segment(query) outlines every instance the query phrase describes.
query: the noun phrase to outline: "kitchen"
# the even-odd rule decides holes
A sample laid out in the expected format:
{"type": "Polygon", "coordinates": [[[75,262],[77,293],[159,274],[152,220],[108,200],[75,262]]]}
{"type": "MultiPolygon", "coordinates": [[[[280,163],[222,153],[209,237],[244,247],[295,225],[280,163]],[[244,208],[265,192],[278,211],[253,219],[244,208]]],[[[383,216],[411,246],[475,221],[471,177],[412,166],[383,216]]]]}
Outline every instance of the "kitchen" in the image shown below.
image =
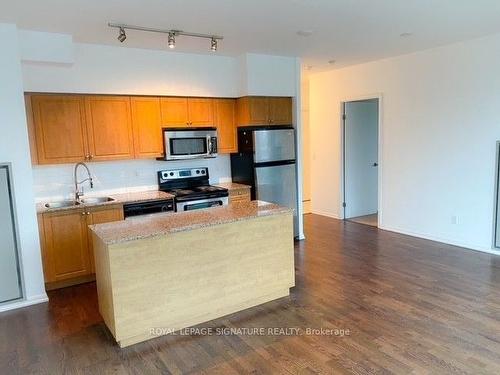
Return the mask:
{"type": "MultiPolygon", "coordinates": [[[[142,235],[149,227],[157,225],[162,220],[188,211],[201,209],[212,210],[218,205],[220,211],[229,204],[246,205],[247,214],[234,220],[245,220],[284,212],[263,202],[255,204],[252,200],[288,204],[289,208],[296,212],[296,192],[282,198],[283,184],[295,186],[295,139],[292,124],[292,98],[280,97],[248,97],[233,99],[182,97],[141,97],[94,95],[25,93],[25,99],[33,165],[48,165],[74,163],[71,199],[67,194],[58,199],[52,196],[38,199],[37,211],[46,289],[51,290],[93,281],[97,278],[98,291],[105,285],[106,273],[96,254],[95,245],[102,239],[95,236],[102,224],[147,217],[149,221],[133,239],[153,236],[157,234],[142,235]],[[120,193],[94,189],[96,177],[90,170],[98,161],[136,159],[155,159],[164,169],[157,171],[158,185],[154,190],[139,188],[120,193]],[[210,167],[182,168],[182,162],[189,161],[194,163],[217,158],[219,153],[231,153],[231,172],[234,180],[249,184],[224,181],[210,185],[210,167]],[[280,176],[281,166],[286,168],[289,179],[272,180],[274,175],[280,176]],[[241,160],[246,154],[251,171],[244,171],[241,160]]],[[[126,346],[144,339],[144,329],[131,337],[115,336],[120,345],[126,346]]],[[[130,235],[131,220],[123,226],[110,229],[114,233],[121,231],[130,235]]],[[[196,216],[190,215],[178,219],[191,227],[196,216]]],[[[287,278],[286,285],[293,286],[293,261],[287,278]]],[[[179,330],[194,323],[190,321],[177,326],[179,330]]],[[[146,287],[161,285],[157,279],[146,287]]],[[[285,294],[273,295],[272,299],[288,295],[288,288],[285,294]]],[[[262,296],[251,296],[262,304],[262,296]]],[[[289,244],[288,253],[293,255],[293,245],[289,244]]],[[[229,307],[229,312],[237,311],[235,307],[229,307]]],[[[114,320],[107,327],[116,327],[114,320]]],[[[245,298],[241,303],[251,306],[245,298]]],[[[100,312],[107,317],[104,306],[100,312]]],[[[212,217],[205,225],[215,222],[212,217]]]]}
{"type": "MultiPolygon", "coordinates": [[[[26,206],[31,199],[17,187],[16,198],[25,208],[17,212],[21,242],[34,238],[33,228],[25,232],[30,221],[26,219],[32,209],[37,213],[36,235],[40,237],[30,248],[25,245],[18,263],[23,266],[19,273],[24,277],[19,287],[21,297],[2,305],[3,310],[47,301],[46,291],[95,280],[95,265],[91,251],[91,237],[87,229],[88,225],[124,219],[123,205],[154,200],[159,196],[158,171],[186,169],[193,170],[207,170],[209,184],[227,189],[227,202],[251,199],[250,187],[233,184],[230,154],[236,152],[238,121],[249,114],[249,99],[257,101],[255,126],[269,125],[269,121],[288,126],[297,122],[297,98],[296,90],[300,69],[297,59],[248,54],[235,58],[216,54],[206,55],[169,53],[111,46],[77,43],[62,35],[15,30],[21,51],[17,74],[10,75],[22,86],[24,100],[23,113],[27,118],[28,130],[12,155],[21,155],[22,167],[15,160],[12,166],[13,175],[29,163],[32,177],[27,176],[23,186],[32,187],[36,206],[26,206]],[[157,160],[163,156],[163,127],[185,127],[217,127],[217,157],[188,160],[167,161],[157,160]],[[74,166],[83,161],[91,171],[93,189],[87,180],[78,186],[87,202],[73,207],[51,209],[44,206],[75,198],[74,166]],[[282,67],[279,74],[271,74],[272,66],[264,81],[262,64],[282,67]],[[56,257],[56,248],[65,248],[71,256],[64,258],[56,257]],[[44,46],[54,46],[41,53],[33,41],[43,41],[44,46]],[[66,125],[72,132],[64,134],[61,128],[46,126],[56,123],[66,125]],[[95,202],[96,198],[109,199],[115,201],[95,202]]],[[[79,166],[77,173],[77,183],[88,177],[84,167],[79,166]]],[[[12,110],[21,108],[13,104],[12,110]]]]}
{"type": "MultiPolygon", "coordinates": [[[[295,88],[297,59],[251,55],[246,55],[246,86],[257,80],[256,71],[262,72],[261,63],[269,59],[282,66],[282,74],[276,75],[271,82],[262,82],[242,96],[239,75],[242,64],[241,58],[219,56],[163,54],[127,48],[79,44],[65,39],[59,49],[68,48],[68,55],[39,56],[39,51],[27,48],[33,35],[45,38],[45,44],[61,43],[59,36],[29,32],[20,34],[24,44],[20,76],[24,93],[28,130],[26,136],[27,148],[18,147],[15,154],[31,155],[32,180],[28,184],[33,187],[35,200],[38,204],[36,234],[41,239],[32,245],[34,254],[26,258],[26,250],[19,261],[25,270],[30,262],[34,271],[24,272],[24,285],[19,286],[25,295],[24,299],[15,299],[8,306],[21,306],[46,301],[46,290],[94,280],[94,276],[88,225],[123,218],[123,202],[87,205],[64,210],[40,213],[40,206],[73,199],[75,192],[74,165],[81,161],[88,165],[93,179],[93,188],[86,182],[82,184],[85,199],[113,197],[117,195],[148,191],[158,191],[158,171],[176,169],[193,169],[208,168],[210,185],[231,183],[231,168],[230,151],[234,151],[237,138],[237,116],[248,116],[244,110],[238,112],[237,100],[246,96],[255,98],[260,105],[260,118],[255,120],[257,126],[266,125],[262,121],[278,120],[283,112],[287,116],[283,124],[290,124],[292,118],[297,118],[295,88]],[[180,120],[161,117],[178,111],[188,117],[188,104],[191,109],[190,117],[179,124],[188,127],[187,122],[196,122],[199,128],[209,124],[218,127],[218,156],[214,158],[176,161],[155,160],[163,154],[162,128],[180,120]],[[137,139],[137,122],[134,118],[149,118],[157,131],[153,137],[137,139]],[[165,75],[162,65],[166,56],[170,61],[168,78],[172,86],[167,90],[158,88],[158,80],[165,75]],[[69,116],[63,123],[73,125],[71,135],[64,135],[60,128],[52,128],[45,123],[54,124],[65,116],[69,116]],[[54,257],[54,249],[59,247],[70,249],[72,256],[65,258],[54,257]],[[144,70],[142,65],[135,62],[137,56],[149,56],[151,69],[144,70]],[[269,107],[287,108],[271,120],[269,107]],[[114,62],[123,57],[123,52],[129,56],[116,68],[114,62]],[[114,59],[101,59],[105,52],[115,54],[114,59]],[[218,122],[224,113],[230,121],[218,122]],[[42,249],[38,255],[34,246],[40,244],[42,249]],[[121,72],[109,75],[110,67],[121,72]],[[151,82],[151,88],[144,89],[144,82],[151,82]],[[66,58],[72,54],[73,63],[69,64],[66,58]],[[186,74],[186,66],[190,66],[190,74],[186,74]],[[43,267],[35,265],[38,258],[43,267]],[[95,68],[97,63],[103,65],[100,69],[95,68]],[[117,123],[123,128],[113,128],[117,123]]],[[[248,188],[232,189],[236,199],[247,199],[248,188]]],[[[78,181],[85,179],[84,167],[78,170],[78,181]]],[[[16,189],[16,199],[28,202],[16,189]]],[[[18,221],[28,223],[19,212],[18,221]]],[[[13,175],[20,169],[13,163],[13,175]]],[[[30,229],[29,239],[33,238],[34,232],[30,229]]],[[[26,215],[32,209],[26,206],[26,215]]],[[[23,229],[20,224],[21,243],[23,229]]]]}

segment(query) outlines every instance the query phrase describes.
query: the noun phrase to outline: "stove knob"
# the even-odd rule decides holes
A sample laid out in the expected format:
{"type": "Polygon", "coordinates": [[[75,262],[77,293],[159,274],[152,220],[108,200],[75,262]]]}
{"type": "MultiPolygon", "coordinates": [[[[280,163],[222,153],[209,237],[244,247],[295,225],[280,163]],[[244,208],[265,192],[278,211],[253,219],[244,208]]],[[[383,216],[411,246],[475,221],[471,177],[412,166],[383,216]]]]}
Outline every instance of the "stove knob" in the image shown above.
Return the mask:
{"type": "Polygon", "coordinates": [[[196,174],[200,174],[200,170],[196,170],[196,174]]]}
{"type": "Polygon", "coordinates": [[[202,170],[201,173],[204,174],[205,174],[205,170],[202,170]]]}
{"type": "Polygon", "coordinates": [[[172,176],[175,174],[172,172],[170,172],[169,175],[172,176]]]}

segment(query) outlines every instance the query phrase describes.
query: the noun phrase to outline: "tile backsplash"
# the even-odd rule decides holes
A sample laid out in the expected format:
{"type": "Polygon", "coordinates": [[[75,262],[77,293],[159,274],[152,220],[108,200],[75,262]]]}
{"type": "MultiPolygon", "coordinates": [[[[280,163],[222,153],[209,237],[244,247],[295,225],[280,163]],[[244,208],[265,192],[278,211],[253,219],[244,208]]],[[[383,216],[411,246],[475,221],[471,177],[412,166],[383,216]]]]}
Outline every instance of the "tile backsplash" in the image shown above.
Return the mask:
{"type": "MultiPolygon", "coordinates": [[[[169,162],[152,160],[136,160],[101,162],[91,162],[87,163],[94,181],[94,188],[90,189],[88,182],[83,184],[85,195],[92,195],[113,194],[132,191],[153,190],[158,189],[157,178],[157,170],[176,169],[188,167],[209,167],[210,183],[226,182],[231,181],[230,160],[229,155],[222,155],[212,159],[201,159],[169,162]]],[[[74,192],[73,172],[74,164],[63,164],[65,165],[33,166],[34,190],[36,201],[43,201],[49,199],[65,199],[73,196],[74,192]]],[[[86,179],[86,173],[83,168],[79,168],[78,180],[86,179]]]]}

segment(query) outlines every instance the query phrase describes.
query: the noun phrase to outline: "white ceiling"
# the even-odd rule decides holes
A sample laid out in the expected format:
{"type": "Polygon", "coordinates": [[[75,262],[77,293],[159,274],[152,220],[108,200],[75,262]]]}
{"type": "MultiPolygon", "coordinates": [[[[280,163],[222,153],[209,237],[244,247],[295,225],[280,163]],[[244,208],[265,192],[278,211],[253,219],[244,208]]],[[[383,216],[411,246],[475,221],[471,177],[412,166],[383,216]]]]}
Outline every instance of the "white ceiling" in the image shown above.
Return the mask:
{"type": "MultiPolygon", "coordinates": [[[[19,28],[72,34],[75,41],[152,49],[166,49],[166,37],[162,35],[131,31],[127,32],[128,39],[121,45],[117,40],[117,30],[108,28],[107,22],[117,22],[144,26],[223,35],[224,39],[220,44],[218,54],[237,55],[246,52],[302,57],[304,65],[313,65],[312,71],[338,67],[394,56],[495,33],[500,32],[500,0],[494,0],[70,0],[0,0],[0,22],[15,22],[19,28]],[[305,37],[297,35],[298,30],[312,31],[312,35],[305,37]],[[333,67],[327,63],[330,59],[337,60],[333,67]],[[408,37],[399,37],[403,33],[413,33],[408,37]]],[[[208,53],[209,41],[178,37],[176,51],[203,53],[208,53]]]]}

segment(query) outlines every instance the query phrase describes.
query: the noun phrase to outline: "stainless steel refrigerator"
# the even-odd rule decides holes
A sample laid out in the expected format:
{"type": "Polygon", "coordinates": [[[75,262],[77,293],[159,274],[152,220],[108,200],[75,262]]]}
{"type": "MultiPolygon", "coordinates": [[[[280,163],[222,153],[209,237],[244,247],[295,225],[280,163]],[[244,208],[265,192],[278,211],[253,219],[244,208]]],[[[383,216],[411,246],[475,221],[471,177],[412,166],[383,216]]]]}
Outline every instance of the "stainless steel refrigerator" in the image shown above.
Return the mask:
{"type": "Polygon", "coordinates": [[[4,164],[0,164],[0,303],[18,299],[22,297],[22,291],[17,248],[18,240],[14,212],[13,195],[9,165],[4,164]]]}
{"type": "Polygon", "coordinates": [[[293,127],[275,127],[270,128],[244,127],[238,130],[238,153],[231,154],[232,181],[252,186],[251,192],[252,198],[275,203],[294,209],[294,235],[298,237],[297,202],[295,132],[293,127]]]}

